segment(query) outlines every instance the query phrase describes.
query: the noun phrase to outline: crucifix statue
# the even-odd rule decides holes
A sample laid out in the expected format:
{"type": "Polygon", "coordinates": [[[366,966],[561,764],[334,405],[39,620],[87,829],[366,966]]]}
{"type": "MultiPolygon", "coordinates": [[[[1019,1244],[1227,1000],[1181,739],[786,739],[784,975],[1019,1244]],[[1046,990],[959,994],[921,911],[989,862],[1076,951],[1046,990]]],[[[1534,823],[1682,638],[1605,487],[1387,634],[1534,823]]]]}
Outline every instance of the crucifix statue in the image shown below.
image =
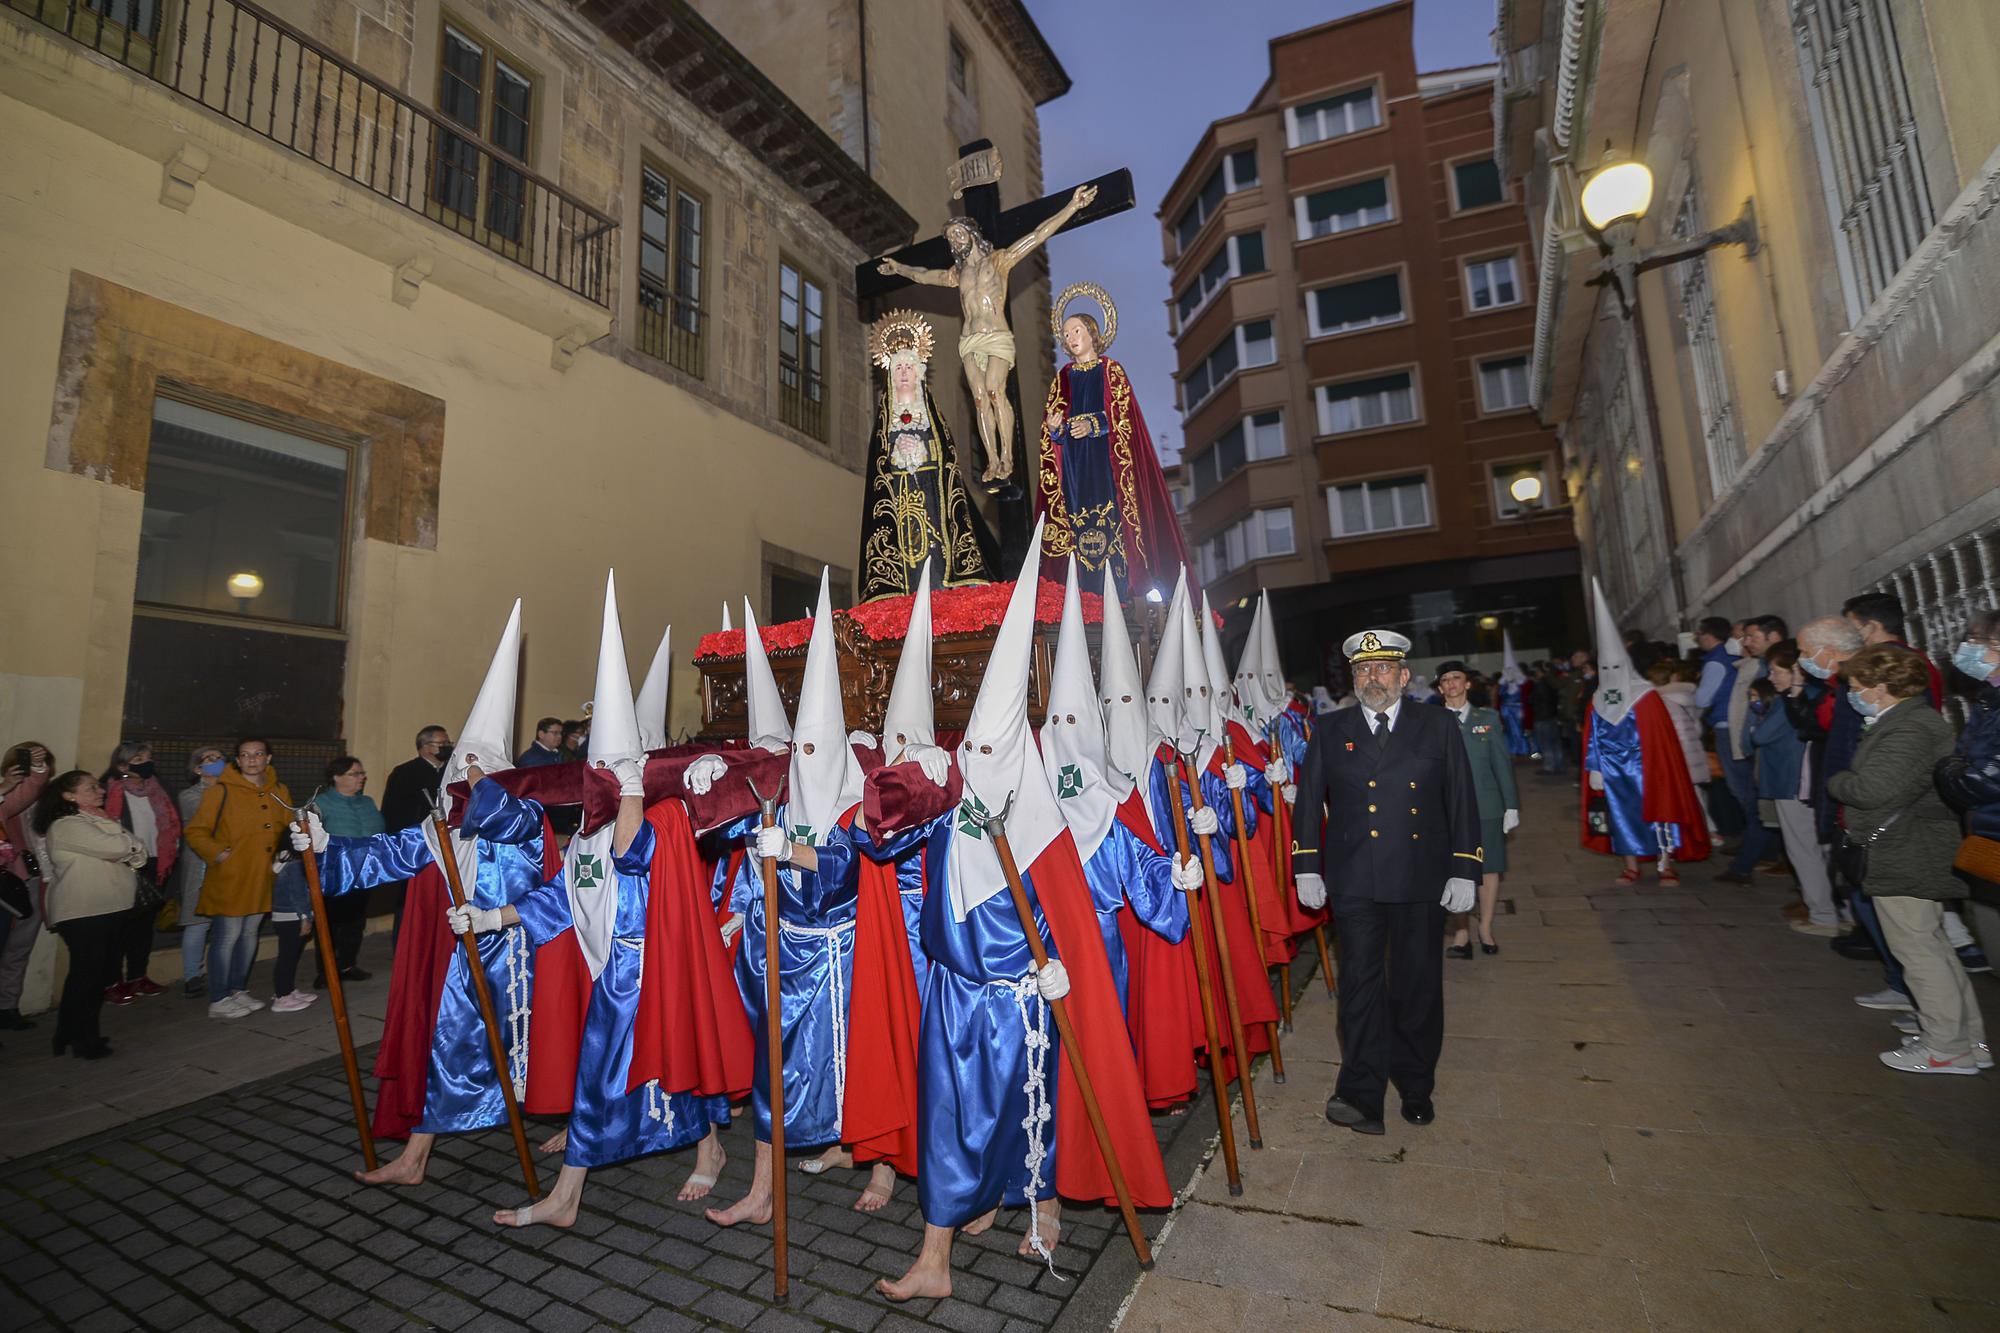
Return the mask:
{"type": "Polygon", "coordinates": [[[1080,185],[1003,211],[999,205],[1000,154],[987,140],[978,140],[961,147],[961,159],[947,175],[954,197],[963,199],[964,214],[952,217],[937,235],[916,242],[876,261],[866,261],[856,268],[857,295],[864,304],[916,283],[957,288],[964,319],[958,350],[974,404],[985,461],[982,478],[998,497],[1002,567],[1017,567],[1025,554],[1032,523],[1029,493],[1013,479],[1025,461],[1014,338],[1006,317],[1010,273],[1055,234],[1130,209],[1135,204],[1130,171],[1122,168],[1080,185]]]}

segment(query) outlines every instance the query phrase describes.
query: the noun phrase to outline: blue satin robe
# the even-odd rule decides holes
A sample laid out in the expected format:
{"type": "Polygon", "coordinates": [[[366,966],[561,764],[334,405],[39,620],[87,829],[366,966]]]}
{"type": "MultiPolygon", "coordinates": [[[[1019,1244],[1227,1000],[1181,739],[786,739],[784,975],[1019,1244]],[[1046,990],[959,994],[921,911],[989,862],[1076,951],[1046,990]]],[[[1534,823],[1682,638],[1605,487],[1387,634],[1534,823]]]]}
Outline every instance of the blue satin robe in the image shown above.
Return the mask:
{"type": "MultiPolygon", "coordinates": [[[[783,863],[778,868],[780,996],[786,1143],[788,1151],[839,1142],[842,1108],[836,1076],[837,1032],[844,1033],[851,986],[858,885],[855,832],[836,825],[815,848],[820,869],[814,873],[783,863]],[[795,934],[783,925],[835,931],[828,937],[795,934]]],[[[735,972],[756,1044],[756,1064],[752,1098],[757,1139],[770,1141],[764,897],[761,878],[746,855],[731,894],[731,908],[745,916],[735,972]]],[[[728,826],[725,835],[752,839],[762,818],[754,816],[728,826]]],[[[789,828],[787,803],[779,803],[777,825],[789,828]]]]}
{"type": "Polygon", "coordinates": [[[1308,743],[1306,719],[1288,708],[1279,712],[1267,730],[1267,738],[1275,737],[1279,747],[1292,771],[1296,774],[1302,768],[1308,743]]]}
{"type": "MultiPolygon", "coordinates": [[[[1215,810],[1219,823],[1219,832],[1210,838],[1216,876],[1219,882],[1233,882],[1233,855],[1236,827],[1234,802],[1224,779],[1206,770],[1200,776],[1203,802],[1215,810]]],[[[1154,812],[1156,834],[1165,848],[1177,848],[1177,818],[1169,799],[1180,801],[1191,822],[1193,814],[1187,783],[1179,775],[1179,764],[1175,762],[1170,799],[1168,767],[1155,757],[1149,761],[1147,777],[1151,790],[1150,810],[1154,812]]],[[[1247,764],[1248,779],[1245,788],[1245,837],[1254,836],[1260,807],[1268,810],[1271,797],[1270,786],[1260,770],[1247,764]]],[[[1189,854],[1199,857],[1199,838],[1189,830],[1189,854]]]]}
{"type": "Polygon", "coordinates": [[[1106,953],[1122,1007],[1127,1007],[1128,970],[1126,950],[1117,915],[1129,905],[1139,922],[1173,944],[1184,939],[1189,925],[1185,896],[1175,889],[1172,879],[1172,860],[1154,851],[1115,817],[1107,834],[1083,866],[1091,892],[1106,953]]]}
{"type": "MultiPolygon", "coordinates": [[[[633,1031],[639,1004],[651,868],[656,832],[651,822],[643,824],[627,851],[611,859],[617,897],[610,957],[593,984],[580,1043],[578,1072],[563,1164],[590,1168],[680,1148],[706,1137],[712,1122],[728,1123],[727,1099],[662,1092],[655,1081],[627,1093],[633,1052],[633,1031]]],[[[522,924],[536,948],[574,927],[564,868],[556,878],[514,903],[522,924]]]]}
{"type": "MultiPolygon", "coordinates": [[[[443,985],[427,1080],[424,1116],[415,1133],[457,1133],[497,1126],[506,1120],[503,1094],[493,1071],[486,1031],[470,982],[464,949],[454,947],[443,985]]],[[[473,884],[465,886],[471,905],[495,909],[518,902],[542,884],[544,814],[538,802],[509,795],[494,782],[476,784],[456,838],[475,840],[478,861],[473,884]]],[[[433,862],[420,827],[363,837],[332,837],[321,858],[322,894],[331,897],[399,879],[412,879],[433,862]]],[[[524,1052],[520,1073],[524,1080],[535,953],[525,930],[514,926],[478,937],[480,957],[505,1048],[524,1052]]]]}
{"type": "Polygon", "coordinates": [[[1496,686],[1497,710],[1501,718],[1507,748],[1512,755],[1526,757],[1535,751],[1524,724],[1524,686],[1503,681],[1496,686]]]}
{"type": "Polygon", "coordinates": [[[1601,716],[1592,716],[1584,766],[1586,770],[1602,772],[1612,853],[1646,859],[1659,857],[1663,844],[1670,849],[1679,845],[1678,826],[1647,823],[1643,816],[1644,780],[1642,747],[1636,712],[1631,712],[1616,726],[1607,725],[1601,716]]]}

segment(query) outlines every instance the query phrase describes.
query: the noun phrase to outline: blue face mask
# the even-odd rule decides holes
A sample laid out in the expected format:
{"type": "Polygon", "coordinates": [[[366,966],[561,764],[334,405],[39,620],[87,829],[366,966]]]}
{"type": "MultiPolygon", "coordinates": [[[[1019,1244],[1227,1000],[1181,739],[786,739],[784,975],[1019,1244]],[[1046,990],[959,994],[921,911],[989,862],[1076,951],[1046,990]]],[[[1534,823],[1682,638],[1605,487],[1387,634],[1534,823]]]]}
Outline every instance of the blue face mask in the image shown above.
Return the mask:
{"type": "Polygon", "coordinates": [[[1995,672],[1994,664],[1987,658],[1988,649],[1968,641],[1960,644],[1953,655],[1952,664],[1962,673],[1976,680],[1987,681],[1995,672]]]}
{"type": "Polygon", "coordinates": [[[1798,666],[1807,673],[1820,680],[1830,679],[1834,673],[1832,669],[1821,665],[1812,657],[1802,656],[1798,662],[1798,666]]]}
{"type": "Polygon", "coordinates": [[[218,777],[223,771],[226,765],[224,760],[210,760],[199,766],[199,772],[203,775],[209,777],[218,777]]]}
{"type": "Polygon", "coordinates": [[[1865,719],[1872,719],[1881,713],[1881,706],[1865,699],[1857,689],[1849,688],[1847,696],[1851,706],[1865,719]]]}

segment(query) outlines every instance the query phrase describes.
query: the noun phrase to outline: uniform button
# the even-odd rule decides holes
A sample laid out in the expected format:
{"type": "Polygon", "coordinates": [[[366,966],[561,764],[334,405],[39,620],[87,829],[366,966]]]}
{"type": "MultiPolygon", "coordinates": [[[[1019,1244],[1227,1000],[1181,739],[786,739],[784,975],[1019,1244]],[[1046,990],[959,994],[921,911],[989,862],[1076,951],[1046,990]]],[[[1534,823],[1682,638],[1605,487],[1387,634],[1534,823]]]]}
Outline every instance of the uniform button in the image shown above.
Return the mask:
{"type": "Polygon", "coordinates": [[[1379,838],[1379,831],[1370,829],[1370,838],[1379,838]]]}
{"type": "Polygon", "coordinates": [[[1370,804],[1367,808],[1369,813],[1374,813],[1378,810],[1374,804],[1370,804]]]}
{"type": "Polygon", "coordinates": [[[1413,840],[1418,840],[1421,836],[1418,834],[1413,832],[1411,836],[1413,840]]]}
{"type": "Polygon", "coordinates": [[[1415,781],[1411,781],[1409,784],[1410,789],[1414,790],[1417,788],[1417,784],[1415,781]]]}
{"type": "Polygon", "coordinates": [[[1419,813],[1418,808],[1414,807],[1410,807],[1410,814],[1415,815],[1419,813]]]}
{"type": "Polygon", "coordinates": [[[272,827],[271,823],[267,822],[263,826],[266,830],[272,827]]]}
{"type": "Polygon", "coordinates": [[[1366,785],[1371,789],[1377,787],[1377,782],[1374,780],[1369,780],[1366,785]]]}

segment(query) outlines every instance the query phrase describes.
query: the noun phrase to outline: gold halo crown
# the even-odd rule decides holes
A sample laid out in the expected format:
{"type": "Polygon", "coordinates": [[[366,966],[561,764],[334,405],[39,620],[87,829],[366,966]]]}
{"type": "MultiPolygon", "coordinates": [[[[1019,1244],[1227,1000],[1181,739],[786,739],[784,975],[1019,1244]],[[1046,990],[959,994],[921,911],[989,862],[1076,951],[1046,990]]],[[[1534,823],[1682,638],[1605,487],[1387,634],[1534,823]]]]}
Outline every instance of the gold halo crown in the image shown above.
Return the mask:
{"type": "Polygon", "coordinates": [[[1115,339],[1118,326],[1117,310],[1108,293],[1101,285],[1089,282],[1075,282],[1064,288],[1051,307],[1051,328],[1057,342],[1061,343],[1063,326],[1069,305],[1078,297],[1088,297],[1099,305],[1103,314],[1099,354],[1106,354],[1115,339]]]}
{"type": "Polygon", "coordinates": [[[869,353],[872,361],[886,371],[897,352],[912,351],[921,362],[927,364],[933,354],[935,339],[934,331],[926,318],[914,310],[898,309],[884,313],[871,327],[869,338],[869,353]]]}

